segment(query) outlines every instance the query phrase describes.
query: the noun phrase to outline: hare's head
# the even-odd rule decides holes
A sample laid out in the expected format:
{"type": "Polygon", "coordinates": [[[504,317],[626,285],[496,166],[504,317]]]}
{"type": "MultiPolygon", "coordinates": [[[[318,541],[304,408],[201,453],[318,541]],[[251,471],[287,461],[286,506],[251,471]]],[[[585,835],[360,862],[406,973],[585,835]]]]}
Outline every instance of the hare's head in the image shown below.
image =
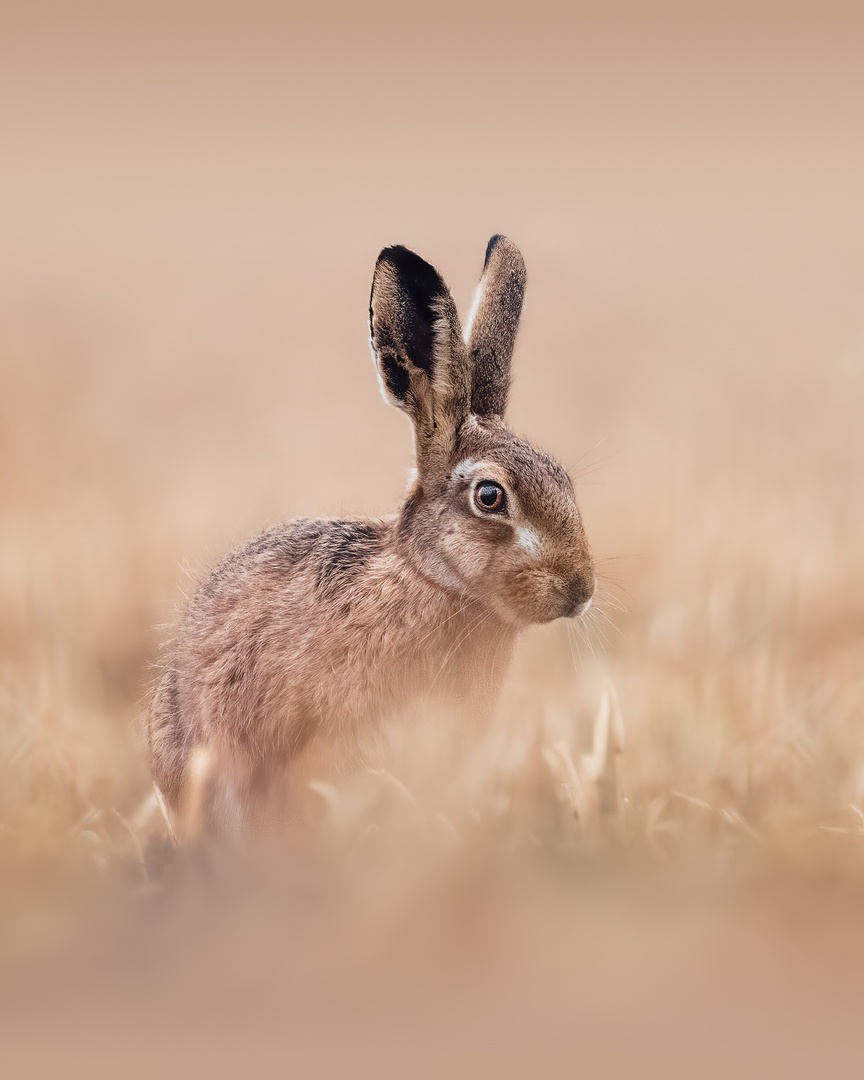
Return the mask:
{"type": "Polygon", "coordinates": [[[382,251],[375,267],[370,305],[371,346],[385,397],[411,417],[415,433],[417,475],[399,523],[418,570],[443,586],[484,602],[509,623],[523,625],[579,615],[589,605],[595,589],[594,569],[570,477],[558,462],[513,434],[503,422],[510,380],[510,366],[527,278],[520,252],[506,237],[496,236],[490,241],[469,324],[464,338],[452,296],[437,271],[413,252],[399,245],[382,251]]]}

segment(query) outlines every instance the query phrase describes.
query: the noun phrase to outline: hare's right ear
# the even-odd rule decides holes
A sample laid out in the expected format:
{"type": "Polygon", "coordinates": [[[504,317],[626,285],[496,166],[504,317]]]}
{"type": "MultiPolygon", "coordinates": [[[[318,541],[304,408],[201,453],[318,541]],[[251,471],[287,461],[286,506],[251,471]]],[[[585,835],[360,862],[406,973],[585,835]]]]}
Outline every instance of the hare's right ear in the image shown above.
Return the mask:
{"type": "Polygon", "coordinates": [[[510,368],[522,307],[526,282],[526,272],[523,258],[515,244],[505,236],[495,235],[490,239],[486,252],[483,271],[476,293],[466,332],[473,373],[471,411],[479,416],[504,416],[510,384],[510,368]]]}
{"type": "Polygon", "coordinates": [[[385,397],[412,417],[417,434],[419,452],[427,442],[445,442],[453,439],[455,431],[469,413],[470,379],[467,349],[463,340],[455,304],[447,287],[435,268],[404,246],[385,248],[378,257],[373,278],[370,302],[370,344],[385,397]]]}

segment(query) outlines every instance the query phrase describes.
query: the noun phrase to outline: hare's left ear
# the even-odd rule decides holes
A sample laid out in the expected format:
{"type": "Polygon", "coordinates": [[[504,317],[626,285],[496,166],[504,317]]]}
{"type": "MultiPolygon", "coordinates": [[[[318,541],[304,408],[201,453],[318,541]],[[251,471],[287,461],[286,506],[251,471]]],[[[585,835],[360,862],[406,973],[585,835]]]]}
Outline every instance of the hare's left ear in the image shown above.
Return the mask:
{"type": "Polygon", "coordinates": [[[415,253],[401,245],[383,249],[378,258],[373,278],[370,302],[370,342],[385,397],[412,418],[417,438],[418,464],[422,469],[425,457],[434,447],[444,449],[468,414],[470,394],[470,365],[454,301],[438,271],[415,253]]]}
{"type": "Polygon", "coordinates": [[[510,369],[524,296],[526,277],[524,260],[516,245],[505,236],[497,235],[491,238],[487,247],[483,271],[476,293],[465,335],[473,371],[472,380],[471,411],[480,416],[502,416],[505,412],[510,382],[510,369]]]}

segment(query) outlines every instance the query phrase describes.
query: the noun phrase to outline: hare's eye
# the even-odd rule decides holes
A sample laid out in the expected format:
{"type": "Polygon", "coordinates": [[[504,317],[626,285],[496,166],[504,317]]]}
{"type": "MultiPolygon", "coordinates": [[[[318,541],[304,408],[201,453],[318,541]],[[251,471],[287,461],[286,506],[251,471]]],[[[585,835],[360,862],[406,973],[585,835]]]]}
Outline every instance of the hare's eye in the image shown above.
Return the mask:
{"type": "Polygon", "coordinates": [[[492,481],[481,481],[474,489],[474,501],[477,508],[486,513],[500,513],[505,509],[506,497],[504,490],[500,485],[492,481]]]}

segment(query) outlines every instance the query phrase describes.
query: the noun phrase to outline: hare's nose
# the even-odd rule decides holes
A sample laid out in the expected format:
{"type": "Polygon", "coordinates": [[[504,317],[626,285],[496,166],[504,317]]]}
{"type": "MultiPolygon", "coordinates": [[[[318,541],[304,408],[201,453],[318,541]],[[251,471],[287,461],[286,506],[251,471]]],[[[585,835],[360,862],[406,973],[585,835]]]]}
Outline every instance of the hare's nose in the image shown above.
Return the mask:
{"type": "Polygon", "coordinates": [[[596,582],[593,573],[582,574],[570,582],[566,590],[566,602],[565,617],[574,618],[583,614],[591,605],[596,586],[596,582]]]}

